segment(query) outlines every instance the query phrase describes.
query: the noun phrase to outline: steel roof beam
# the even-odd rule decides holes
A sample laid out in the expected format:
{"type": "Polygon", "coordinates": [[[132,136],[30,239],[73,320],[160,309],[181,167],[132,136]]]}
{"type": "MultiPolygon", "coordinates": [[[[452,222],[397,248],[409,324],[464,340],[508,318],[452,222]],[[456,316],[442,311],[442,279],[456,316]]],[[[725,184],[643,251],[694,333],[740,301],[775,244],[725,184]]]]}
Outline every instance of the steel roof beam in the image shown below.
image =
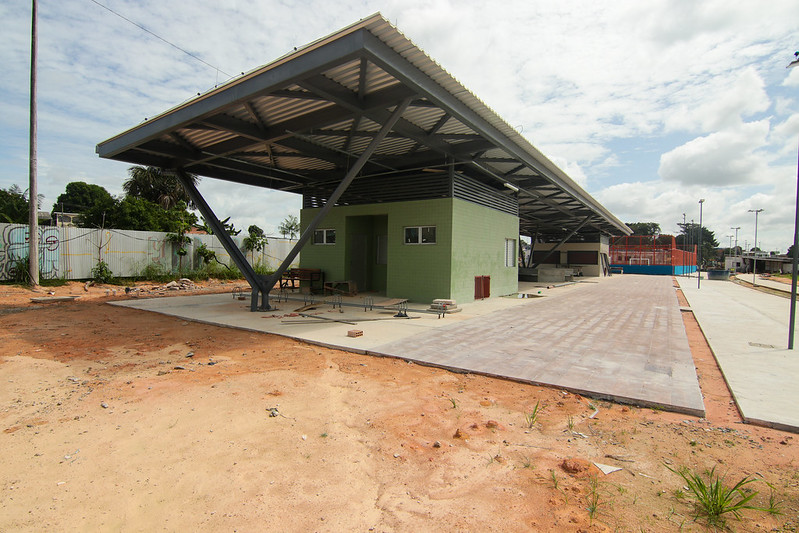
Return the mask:
{"type": "Polygon", "coordinates": [[[292,85],[295,81],[314,73],[320,73],[351,60],[362,57],[365,36],[368,32],[358,31],[343,36],[321,47],[309,50],[290,61],[275,65],[268,69],[245,76],[236,85],[234,90],[227,90],[225,86],[213,91],[202,97],[158,116],[134,129],[100,143],[96,146],[96,151],[101,157],[111,158],[139,144],[159,137],[162,132],[178,129],[188,124],[219,113],[231,107],[292,85]]]}

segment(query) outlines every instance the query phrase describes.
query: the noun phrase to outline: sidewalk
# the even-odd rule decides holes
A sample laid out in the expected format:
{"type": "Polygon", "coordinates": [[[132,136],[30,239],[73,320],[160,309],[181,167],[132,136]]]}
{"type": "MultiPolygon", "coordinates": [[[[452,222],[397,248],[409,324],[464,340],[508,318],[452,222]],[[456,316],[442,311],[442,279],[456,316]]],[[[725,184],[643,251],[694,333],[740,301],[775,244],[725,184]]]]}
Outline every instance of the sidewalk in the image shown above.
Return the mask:
{"type": "MultiPolygon", "coordinates": [[[[785,283],[762,277],[757,274],[756,285],[761,286],[780,291],[785,293],[786,297],[790,297],[791,287],[791,283],[785,283]]],[[[750,274],[738,274],[735,276],[736,280],[752,285],[753,278],[751,272],[750,274]]],[[[799,287],[797,287],[797,292],[799,295],[799,287]]]]}
{"type": "Polygon", "coordinates": [[[790,299],[760,292],[728,281],[703,280],[699,290],[695,278],[677,278],[685,296],[707,339],[742,415],[745,421],[799,433],[799,350],[787,351],[788,326],[790,299]]]}

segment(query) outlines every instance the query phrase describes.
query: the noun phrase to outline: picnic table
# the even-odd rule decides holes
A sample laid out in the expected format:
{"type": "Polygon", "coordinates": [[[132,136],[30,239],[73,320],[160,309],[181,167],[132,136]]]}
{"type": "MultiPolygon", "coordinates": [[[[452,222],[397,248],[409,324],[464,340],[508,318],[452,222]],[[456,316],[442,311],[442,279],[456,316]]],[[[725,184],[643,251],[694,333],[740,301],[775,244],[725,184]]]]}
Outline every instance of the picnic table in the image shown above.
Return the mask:
{"type": "Polygon", "coordinates": [[[305,281],[309,283],[311,289],[313,289],[314,282],[318,282],[320,289],[324,289],[324,273],[321,269],[303,268],[292,268],[285,271],[281,278],[280,285],[281,289],[285,289],[291,286],[291,290],[298,287],[294,284],[297,282],[301,283],[305,281]]]}

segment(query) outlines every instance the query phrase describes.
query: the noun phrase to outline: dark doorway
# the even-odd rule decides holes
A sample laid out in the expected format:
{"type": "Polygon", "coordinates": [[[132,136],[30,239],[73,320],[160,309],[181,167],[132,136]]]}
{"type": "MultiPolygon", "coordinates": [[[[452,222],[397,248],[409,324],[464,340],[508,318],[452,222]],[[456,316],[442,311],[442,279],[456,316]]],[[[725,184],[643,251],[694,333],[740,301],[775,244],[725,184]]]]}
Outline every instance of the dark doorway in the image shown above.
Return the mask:
{"type": "Polygon", "coordinates": [[[388,242],[387,235],[388,215],[369,215],[346,217],[347,253],[346,262],[347,278],[356,283],[359,291],[364,292],[371,291],[384,293],[387,285],[386,281],[388,258],[387,246],[388,242]]]}

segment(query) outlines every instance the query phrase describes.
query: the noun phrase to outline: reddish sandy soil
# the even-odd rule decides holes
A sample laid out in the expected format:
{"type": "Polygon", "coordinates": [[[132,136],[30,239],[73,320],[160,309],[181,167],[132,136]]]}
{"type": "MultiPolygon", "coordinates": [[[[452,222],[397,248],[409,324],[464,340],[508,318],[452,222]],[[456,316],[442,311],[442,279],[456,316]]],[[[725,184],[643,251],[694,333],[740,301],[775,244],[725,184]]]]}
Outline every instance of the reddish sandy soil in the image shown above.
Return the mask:
{"type": "MultiPolygon", "coordinates": [[[[55,295],[80,294],[77,301],[33,305],[27,289],[0,285],[0,531],[531,531],[703,531],[683,490],[684,482],[667,468],[688,467],[700,472],[715,466],[731,484],[748,475],[759,480],[747,486],[760,492],[752,502],[767,506],[771,483],[782,515],[744,510],[741,522],[730,516],[728,526],[737,531],[794,531],[799,523],[799,436],[742,424],[711,353],[690,311],[683,314],[708,412],[706,419],[592,400],[563,391],[326,349],[279,337],[197,324],[141,311],[105,305],[105,287],[54,287],[55,295]],[[603,475],[592,462],[621,467],[619,471],[603,475]],[[536,405],[540,405],[534,425],[527,422],[536,405]]],[[[229,285],[201,290],[231,290],[229,285]]]]}

